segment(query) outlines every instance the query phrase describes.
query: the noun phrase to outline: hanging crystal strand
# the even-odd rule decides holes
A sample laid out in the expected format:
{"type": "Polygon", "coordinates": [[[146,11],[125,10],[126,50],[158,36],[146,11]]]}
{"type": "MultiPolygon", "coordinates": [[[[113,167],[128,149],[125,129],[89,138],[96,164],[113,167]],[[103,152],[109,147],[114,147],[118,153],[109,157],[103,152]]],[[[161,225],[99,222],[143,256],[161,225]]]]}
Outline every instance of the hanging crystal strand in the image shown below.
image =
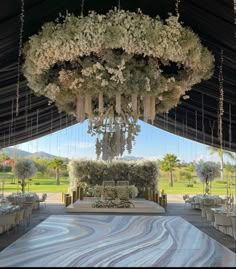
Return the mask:
{"type": "Polygon", "coordinates": [[[180,0],[176,0],[176,2],[175,9],[177,18],[179,19],[179,8],[180,0]]]}
{"type": "Polygon", "coordinates": [[[132,110],[135,112],[137,112],[137,95],[136,94],[132,94],[131,100],[132,104],[132,110]]]}
{"type": "Polygon", "coordinates": [[[213,141],[214,135],[214,131],[215,121],[213,120],[214,121],[209,120],[209,124],[211,131],[211,146],[215,145],[214,144],[213,141]]]}
{"type": "Polygon", "coordinates": [[[120,0],[118,0],[118,10],[120,10],[120,0]]]}
{"type": "Polygon", "coordinates": [[[85,113],[87,113],[89,119],[91,119],[93,115],[92,114],[92,99],[90,95],[85,95],[85,113]]]}
{"type": "Polygon", "coordinates": [[[188,113],[186,110],[185,117],[185,137],[189,136],[188,135],[188,113]]]}
{"type": "Polygon", "coordinates": [[[39,109],[37,109],[37,120],[36,125],[37,123],[36,131],[38,135],[38,130],[39,116],[39,109]]]}
{"type": "Polygon", "coordinates": [[[100,93],[99,96],[99,113],[102,114],[103,114],[104,106],[103,98],[103,94],[100,93]]]}
{"type": "Polygon", "coordinates": [[[81,0],[81,15],[83,18],[84,5],[84,0],[81,0]]]}
{"type": "Polygon", "coordinates": [[[125,149],[125,137],[122,127],[120,129],[120,154],[118,155],[122,156],[125,149]]]}
{"type": "Polygon", "coordinates": [[[107,144],[108,140],[108,134],[106,131],[103,135],[103,143],[102,148],[103,154],[102,159],[106,161],[107,159],[108,161],[108,142],[107,144]]]}
{"type": "MultiPolygon", "coordinates": [[[[232,129],[231,124],[232,126],[231,115],[231,104],[229,104],[229,141],[228,139],[229,143],[229,150],[231,151],[232,136],[232,129]]],[[[235,4],[236,6],[236,3],[235,4]]]]}
{"type": "Polygon", "coordinates": [[[24,18],[24,0],[21,0],[21,11],[20,18],[21,24],[20,28],[19,43],[18,61],[17,64],[17,80],[16,97],[16,116],[18,116],[19,112],[19,106],[20,88],[20,60],[22,53],[22,40],[23,36],[24,18]]]}
{"type": "Polygon", "coordinates": [[[130,155],[132,151],[132,125],[128,125],[128,129],[127,140],[127,150],[130,155]]]}
{"type": "Polygon", "coordinates": [[[117,141],[116,146],[116,155],[118,156],[120,155],[121,141],[120,143],[121,137],[121,132],[119,124],[118,123],[115,127],[116,133],[116,137],[117,141]]]}
{"type": "Polygon", "coordinates": [[[144,103],[144,121],[147,122],[149,120],[150,116],[150,96],[144,96],[143,105],[144,103]]]}
{"type": "MultiPolygon", "coordinates": [[[[223,156],[223,138],[222,119],[224,112],[224,100],[223,81],[223,49],[221,49],[221,54],[219,70],[219,74],[218,78],[219,82],[219,91],[220,95],[219,98],[218,117],[218,138],[220,146],[220,154],[222,166],[221,169],[221,179],[224,179],[223,166],[223,161],[224,163],[223,156]]],[[[229,182],[227,182],[227,197],[229,197],[229,182]]]]}
{"type": "Polygon", "coordinates": [[[150,112],[150,118],[152,122],[152,125],[155,119],[156,114],[155,107],[155,96],[150,96],[150,108],[151,112],[150,110],[151,114],[150,112]]]}
{"type": "Polygon", "coordinates": [[[195,140],[198,141],[198,135],[197,130],[198,132],[197,127],[198,127],[197,124],[198,120],[197,111],[195,111],[195,140]]]}
{"type": "Polygon", "coordinates": [[[205,143],[205,132],[204,117],[204,96],[202,93],[202,129],[203,141],[201,142],[205,143]]]}
{"type": "Polygon", "coordinates": [[[121,96],[122,95],[118,94],[116,96],[116,107],[115,108],[117,113],[120,114],[121,112],[121,96]]]}
{"type": "Polygon", "coordinates": [[[174,133],[176,136],[176,108],[175,106],[175,111],[174,124],[174,131],[175,129],[174,133]]]}
{"type": "Polygon", "coordinates": [[[83,123],[85,119],[85,107],[84,96],[78,96],[77,99],[77,103],[76,112],[77,120],[81,123],[83,123]]]}

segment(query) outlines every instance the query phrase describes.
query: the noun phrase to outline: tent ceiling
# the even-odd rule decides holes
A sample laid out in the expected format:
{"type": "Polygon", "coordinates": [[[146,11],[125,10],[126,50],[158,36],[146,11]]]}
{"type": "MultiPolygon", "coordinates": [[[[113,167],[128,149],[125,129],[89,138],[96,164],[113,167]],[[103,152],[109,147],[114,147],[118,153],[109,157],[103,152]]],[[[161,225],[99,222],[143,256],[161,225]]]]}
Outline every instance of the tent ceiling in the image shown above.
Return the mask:
{"type": "MultiPolygon", "coordinates": [[[[236,46],[234,32],[235,27],[234,22],[235,18],[233,0],[189,0],[180,2],[180,20],[184,22],[184,26],[189,26],[200,36],[202,43],[212,51],[216,60],[216,65],[214,75],[211,79],[194,86],[189,93],[190,99],[184,101],[176,108],[164,115],[157,115],[154,123],[157,127],[187,138],[210,145],[219,146],[218,133],[219,82],[218,78],[221,48],[224,52],[224,62],[223,66],[224,86],[223,144],[223,148],[236,152],[236,100],[235,96],[236,82],[236,46]]],[[[25,142],[72,125],[77,123],[74,117],[58,112],[54,105],[48,105],[48,99],[44,97],[37,97],[30,91],[23,75],[20,76],[20,83],[19,116],[15,114],[16,104],[17,64],[19,48],[21,0],[1,0],[0,5],[0,126],[0,148],[25,142]]],[[[75,0],[24,0],[25,8],[23,42],[27,41],[29,36],[38,32],[43,23],[56,19],[59,13],[65,14],[67,9],[69,13],[80,14],[81,10],[81,1],[75,0]]],[[[158,15],[163,19],[167,17],[169,12],[175,13],[175,0],[129,0],[121,1],[121,8],[136,11],[138,7],[146,14],[153,16],[158,15]]],[[[87,14],[88,10],[95,10],[100,13],[104,13],[118,4],[118,0],[114,1],[108,0],[85,0],[83,14],[87,14]]]]}

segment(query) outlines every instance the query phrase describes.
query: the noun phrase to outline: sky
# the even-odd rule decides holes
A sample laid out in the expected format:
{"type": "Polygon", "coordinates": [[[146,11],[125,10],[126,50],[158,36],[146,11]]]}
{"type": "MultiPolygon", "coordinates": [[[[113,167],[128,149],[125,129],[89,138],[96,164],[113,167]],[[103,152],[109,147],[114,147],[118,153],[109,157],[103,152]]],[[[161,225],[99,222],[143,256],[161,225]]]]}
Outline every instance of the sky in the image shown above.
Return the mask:
{"type": "MultiPolygon", "coordinates": [[[[136,141],[131,154],[126,151],[122,156],[129,156],[142,157],[146,159],[161,159],[168,153],[174,153],[180,160],[185,162],[198,161],[202,159],[205,161],[213,161],[218,162],[220,158],[216,155],[210,155],[206,145],[169,133],[142,121],[137,121],[141,126],[141,131],[136,138],[136,141]]],[[[24,143],[16,145],[16,148],[34,153],[34,152],[43,151],[50,154],[63,157],[67,157],[71,159],[78,159],[83,158],[95,160],[96,158],[95,146],[96,136],[92,136],[87,133],[88,124],[86,120],[84,123],[79,123],[46,136],[24,143]]],[[[225,162],[229,161],[226,157],[225,162]]]]}

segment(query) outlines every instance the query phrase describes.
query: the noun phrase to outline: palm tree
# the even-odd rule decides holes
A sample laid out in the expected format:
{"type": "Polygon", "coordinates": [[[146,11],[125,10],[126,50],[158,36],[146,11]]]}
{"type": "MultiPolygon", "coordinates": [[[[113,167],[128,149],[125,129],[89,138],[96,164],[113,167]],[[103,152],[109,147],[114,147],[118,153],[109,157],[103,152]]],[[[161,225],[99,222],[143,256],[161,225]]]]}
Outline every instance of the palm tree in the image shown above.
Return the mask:
{"type": "Polygon", "coordinates": [[[220,160],[220,172],[221,180],[224,180],[224,173],[223,169],[224,165],[224,155],[229,157],[230,159],[235,160],[235,158],[232,152],[231,152],[224,150],[220,149],[222,148],[211,147],[213,146],[209,146],[207,147],[210,152],[211,155],[216,154],[219,156],[220,160]]]}
{"type": "Polygon", "coordinates": [[[60,185],[60,170],[65,168],[65,165],[63,159],[59,158],[61,157],[57,157],[55,158],[49,162],[48,166],[51,168],[55,169],[56,177],[56,184],[59,185],[60,185]]]}
{"type": "Polygon", "coordinates": [[[169,173],[169,186],[172,187],[173,187],[173,171],[175,167],[179,164],[180,160],[178,160],[177,156],[173,154],[166,154],[160,164],[160,168],[164,171],[168,171],[169,173]]]}

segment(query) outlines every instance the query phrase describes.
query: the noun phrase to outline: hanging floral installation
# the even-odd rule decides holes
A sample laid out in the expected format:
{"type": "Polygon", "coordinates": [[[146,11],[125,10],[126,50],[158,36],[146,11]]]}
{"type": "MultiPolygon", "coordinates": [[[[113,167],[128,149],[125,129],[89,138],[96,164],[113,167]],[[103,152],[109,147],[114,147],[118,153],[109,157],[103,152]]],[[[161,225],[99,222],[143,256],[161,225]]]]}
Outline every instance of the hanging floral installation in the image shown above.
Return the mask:
{"type": "MultiPolygon", "coordinates": [[[[50,102],[54,102],[59,110],[73,115],[77,117],[78,122],[83,122],[86,118],[90,119],[89,133],[98,135],[97,152],[99,157],[103,150],[107,151],[103,154],[105,159],[110,159],[125,152],[121,148],[131,149],[131,141],[139,131],[137,120],[141,117],[145,122],[154,121],[156,114],[167,112],[178,105],[182,98],[189,99],[187,93],[193,85],[208,79],[212,76],[214,67],[214,58],[210,51],[202,45],[198,36],[189,27],[183,27],[176,16],[170,15],[164,22],[158,17],[153,18],[144,14],[139,10],[135,12],[114,9],[105,14],[97,14],[93,11],[89,12],[88,16],[77,16],[68,14],[60,21],[45,23],[39,33],[31,37],[24,47],[25,62],[23,68],[24,74],[28,81],[28,86],[38,95],[43,95],[49,98],[50,102]],[[109,150],[104,146],[109,139],[122,146],[119,148],[109,150]],[[128,143],[122,134],[122,129],[133,134],[128,136],[128,143]]],[[[109,144],[111,149],[113,144],[109,144]]]]}

